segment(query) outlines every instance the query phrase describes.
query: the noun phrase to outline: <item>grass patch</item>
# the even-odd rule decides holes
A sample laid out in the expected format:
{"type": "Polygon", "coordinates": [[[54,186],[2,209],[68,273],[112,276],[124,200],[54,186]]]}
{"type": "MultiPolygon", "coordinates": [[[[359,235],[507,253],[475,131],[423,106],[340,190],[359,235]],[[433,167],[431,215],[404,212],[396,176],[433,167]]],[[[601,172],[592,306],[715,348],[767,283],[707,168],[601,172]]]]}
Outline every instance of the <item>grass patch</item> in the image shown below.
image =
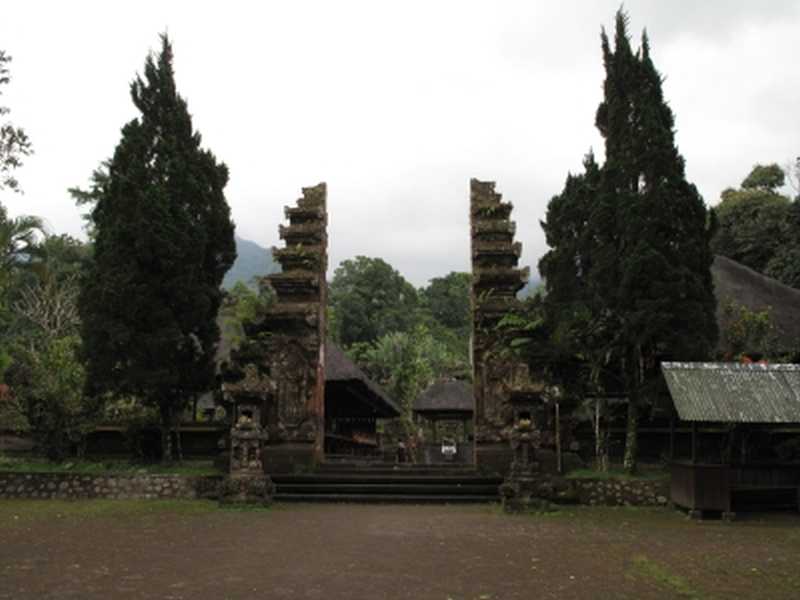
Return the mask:
{"type": "Polygon", "coordinates": [[[0,456],[0,471],[36,473],[70,473],[95,475],[114,474],[134,475],[139,474],[169,474],[193,476],[218,475],[222,472],[215,468],[212,461],[183,461],[182,463],[164,464],[159,463],[147,464],[132,463],[128,461],[66,461],[62,463],[56,463],[41,459],[31,459],[13,458],[0,456]]]}
{"type": "Polygon", "coordinates": [[[606,471],[600,471],[592,469],[577,469],[569,472],[564,476],[568,479],[585,479],[608,480],[635,481],[659,481],[669,478],[669,472],[663,469],[644,469],[635,475],[631,475],[619,468],[613,468],[606,471]]]}
{"type": "Polygon", "coordinates": [[[203,515],[217,510],[218,505],[216,501],[194,500],[84,500],[80,501],[40,500],[3,500],[0,504],[0,528],[26,525],[39,520],[114,518],[139,518],[166,514],[185,516],[203,515]]]}
{"type": "Polygon", "coordinates": [[[650,559],[643,555],[638,555],[633,558],[631,569],[634,575],[637,575],[654,583],[663,589],[667,590],[676,597],[687,598],[701,600],[706,597],[692,587],[687,580],[683,577],[670,572],[667,567],[650,559]]]}

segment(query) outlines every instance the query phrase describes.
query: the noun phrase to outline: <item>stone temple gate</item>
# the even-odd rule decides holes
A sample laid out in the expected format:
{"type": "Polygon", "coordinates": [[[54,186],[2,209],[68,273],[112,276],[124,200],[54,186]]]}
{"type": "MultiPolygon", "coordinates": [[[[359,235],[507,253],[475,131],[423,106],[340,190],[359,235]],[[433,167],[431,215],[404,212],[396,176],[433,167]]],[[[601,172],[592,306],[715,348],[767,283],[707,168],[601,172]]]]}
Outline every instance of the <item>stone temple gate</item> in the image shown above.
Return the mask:
{"type": "MultiPolygon", "coordinates": [[[[259,418],[264,440],[261,452],[253,453],[254,461],[236,464],[243,468],[263,468],[268,473],[290,472],[310,467],[324,459],[325,324],[327,249],[326,185],[322,183],[314,187],[304,188],[302,198],[284,211],[289,224],[280,227],[279,233],[286,246],[272,250],[283,271],[265,278],[276,294],[277,301],[258,323],[251,325],[246,332],[247,341],[232,356],[232,366],[225,375],[224,395],[235,407],[260,404],[259,418]]],[[[522,245],[515,241],[515,225],[510,219],[513,206],[502,200],[493,183],[472,179],[470,193],[473,335],[473,371],[476,464],[505,474],[514,456],[510,443],[516,415],[513,399],[530,387],[527,368],[500,354],[500,342],[495,327],[501,318],[519,304],[516,295],[528,280],[528,269],[517,268],[522,245]]],[[[234,414],[245,421],[252,412],[239,417],[241,410],[234,408],[234,414]]],[[[231,449],[235,456],[241,456],[241,450],[231,449]]]]}

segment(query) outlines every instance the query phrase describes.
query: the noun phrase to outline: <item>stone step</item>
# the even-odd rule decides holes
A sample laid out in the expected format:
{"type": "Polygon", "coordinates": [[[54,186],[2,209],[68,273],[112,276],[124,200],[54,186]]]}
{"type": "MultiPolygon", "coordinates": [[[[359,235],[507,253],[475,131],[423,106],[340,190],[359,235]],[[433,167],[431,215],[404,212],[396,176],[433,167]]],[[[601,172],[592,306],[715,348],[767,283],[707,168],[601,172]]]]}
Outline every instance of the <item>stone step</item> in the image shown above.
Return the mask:
{"type": "Polygon", "coordinates": [[[390,493],[382,494],[333,493],[317,494],[298,494],[277,492],[274,498],[278,502],[316,502],[349,503],[382,503],[413,504],[436,503],[444,504],[453,503],[491,503],[499,501],[499,497],[495,495],[429,495],[395,494],[390,493]]]}
{"type": "Polygon", "coordinates": [[[405,466],[377,465],[369,465],[323,464],[314,471],[316,473],[348,473],[371,474],[457,474],[478,475],[479,473],[474,467],[462,465],[425,465],[405,466]]]}
{"type": "Polygon", "coordinates": [[[448,485],[452,486],[465,485],[488,485],[499,486],[503,479],[497,477],[437,474],[371,474],[349,473],[311,473],[309,474],[274,475],[270,478],[278,485],[285,484],[351,484],[364,483],[368,484],[431,485],[448,485]]]}
{"type": "Polygon", "coordinates": [[[426,496],[430,495],[437,496],[497,496],[498,490],[498,485],[490,484],[442,484],[377,483],[312,483],[276,483],[278,494],[380,494],[426,496]]]}

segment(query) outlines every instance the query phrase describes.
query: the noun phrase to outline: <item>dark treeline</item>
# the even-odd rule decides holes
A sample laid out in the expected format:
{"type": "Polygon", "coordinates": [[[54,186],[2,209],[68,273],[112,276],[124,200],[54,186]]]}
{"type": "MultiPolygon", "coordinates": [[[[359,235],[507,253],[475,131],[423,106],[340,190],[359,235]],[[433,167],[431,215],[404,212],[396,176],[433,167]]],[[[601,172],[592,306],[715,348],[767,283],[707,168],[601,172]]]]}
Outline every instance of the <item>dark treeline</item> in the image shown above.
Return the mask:
{"type": "MultiPolygon", "coordinates": [[[[161,425],[165,459],[171,457],[170,431],[201,394],[215,388],[221,323],[224,346],[240,342],[242,323],[257,317],[272,300],[268,288],[257,292],[240,282],[225,296],[220,283],[235,259],[234,230],[225,196],[228,170],[201,142],[184,99],[175,88],[171,45],[165,36],[158,53],[150,55],[129,90],[139,116],[124,125],[116,151],[92,174],[88,190],[70,190],[86,213],[89,242],[47,232],[36,216],[11,217],[0,207],[0,429],[31,432],[43,452],[57,460],[82,449],[86,436],[101,420],[161,425]]],[[[796,288],[800,286],[800,200],[784,193],[787,179],[797,187],[800,163],[784,170],[774,164],[757,165],[738,187],[726,190],[714,211],[707,208],[694,185],[686,180],[684,160],[676,148],[674,116],[662,92],[662,78],[654,64],[647,35],[634,50],[624,12],[618,12],[613,36],[600,37],[605,80],[595,123],[605,142],[605,161],[600,165],[590,150],[581,173],[568,176],[563,190],[551,199],[543,225],[549,248],[539,265],[546,289],[525,301],[523,310],[501,323],[510,351],[523,355],[537,375],[572,398],[615,395],[627,398],[626,468],[636,469],[638,419],[664,390],[657,365],[664,359],[714,359],[718,334],[710,269],[714,251],[796,288]]],[[[359,256],[339,264],[329,285],[328,335],[405,408],[404,423],[410,424],[411,404],[423,389],[440,377],[470,378],[470,274],[455,272],[435,278],[418,290],[382,259],[359,256]]],[[[10,121],[10,110],[0,102],[0,190],[20,191],[14,173],[34,149],[23,128],[10,121]]],[[[765,347],[768,316],[744,312],[737,318],[735,358],[757,342],[765,347]]],[[[0,50],[0,97],[9,80],[10,57],[0,50]]]]}

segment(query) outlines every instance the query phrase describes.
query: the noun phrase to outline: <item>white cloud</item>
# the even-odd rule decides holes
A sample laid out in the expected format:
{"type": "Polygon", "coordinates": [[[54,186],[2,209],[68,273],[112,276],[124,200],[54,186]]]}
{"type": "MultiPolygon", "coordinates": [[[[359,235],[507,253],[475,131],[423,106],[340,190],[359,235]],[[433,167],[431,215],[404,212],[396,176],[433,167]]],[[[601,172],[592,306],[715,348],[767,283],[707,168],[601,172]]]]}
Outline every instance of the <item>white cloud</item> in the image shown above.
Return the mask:
{"type": "MultiPolygon", "coordinates": [[[[590,145],[602,156],[602,142],[593,125],[603,79],[599,42],[600,25],[611,28],[618,2],[570,2],[553,3],[513,2],[340,2],[244,3],[178,2],[17,2],[4,7],[0,31],[3,48],[14,55],[11,84],[5,97],[15,121],[28,129],[37,151],[19,174],[27,194],[0,197],[12,212],[44,215],[54,230],[78,234],[82,223],[65,188],[85,182],[94,167],[113,152],[122,125],[135,114],[128,95],[128,85],[165,28],[173,39],[178,83],[206,145],[231,167],[227,194],[240,234],[266,245],[276,244],[283,206],[296,200],[302,187],[328,181],[332,264],[357,254],[382,256],[419,286],[431,277],[469,267],[467,209],[469,177],[496,180],[498,189],[513,203],[526,263],[534,265],[545,248],[539,224],[549,199],[561,189],[568,170],[577,171],[590,145]]],[[[739,183],[754,162],[782,162],[797,155],[799,75],[790,57],[800,29],[797,2],[665,1],[627,1],[634,37],[647,25],[656,64],[666,77],[665,94],[675,110],[680,148],[687,160],[687,173],[711,204],[725,187],[739,183]]]]}

